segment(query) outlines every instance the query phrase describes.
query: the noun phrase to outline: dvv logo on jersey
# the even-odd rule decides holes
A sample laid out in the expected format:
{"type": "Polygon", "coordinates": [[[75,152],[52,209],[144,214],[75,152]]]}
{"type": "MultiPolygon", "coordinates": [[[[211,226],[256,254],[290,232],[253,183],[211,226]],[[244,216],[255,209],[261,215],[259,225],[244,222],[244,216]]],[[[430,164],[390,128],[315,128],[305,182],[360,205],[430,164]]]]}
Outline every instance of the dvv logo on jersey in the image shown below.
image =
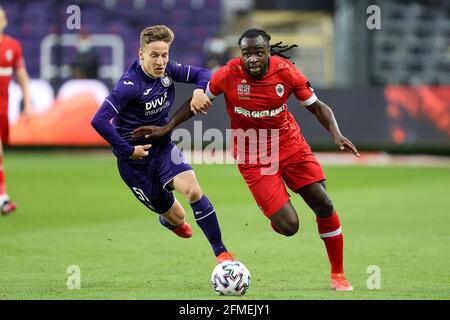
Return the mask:
{"type": "Polygon", "coordinates": [[[161,95],[159,98],[158,98],[146,103],[145,106],[145,114],[146,116],[155,114],[156,113],[160,112],[166,107],[170,104],[167,100],[166,102],[167,94],[167,90],[162,97],[161,95]]]}

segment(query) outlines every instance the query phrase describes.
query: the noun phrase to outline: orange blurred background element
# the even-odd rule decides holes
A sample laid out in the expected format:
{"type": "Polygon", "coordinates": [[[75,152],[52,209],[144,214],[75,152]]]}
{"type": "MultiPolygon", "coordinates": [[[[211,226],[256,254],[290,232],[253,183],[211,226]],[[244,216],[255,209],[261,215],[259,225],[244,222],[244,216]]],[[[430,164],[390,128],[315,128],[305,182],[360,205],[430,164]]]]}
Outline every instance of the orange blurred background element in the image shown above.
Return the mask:
{"type": "Polygon", "coordinates": [[[91,120],[98,109],[98,103],[94,95],[90,93],[84,93],[74,97],[62,100],[57,100],[47,112],[33,117],[27,121],[19,121],[11,126],[10,141],[10,145],[66,145],[91,146],[108,145],[91,126],[91,120]]]}

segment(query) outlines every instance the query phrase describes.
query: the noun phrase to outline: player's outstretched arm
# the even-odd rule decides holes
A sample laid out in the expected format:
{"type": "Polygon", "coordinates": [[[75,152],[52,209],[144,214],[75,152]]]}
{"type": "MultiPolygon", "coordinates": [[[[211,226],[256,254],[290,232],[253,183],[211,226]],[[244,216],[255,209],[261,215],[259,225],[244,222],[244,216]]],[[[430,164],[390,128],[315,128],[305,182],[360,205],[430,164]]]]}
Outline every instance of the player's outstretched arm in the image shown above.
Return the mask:
{"type": "Polygon", "coordinates": [[[306,107],[309,111],[315,115],[320,122],[330,133],[333,137],[340,150],[345,150],[351,152],[356,156],[359,157],[360,155],[358,151],[351,141],[342,135],[340,131],[332,110],[330,107],[318,99],[314,103],[306,107]]]}
{"type": "Polygon", "coordinates": [[[161,127],[159,126],[143,126],[139,127],[132,131],[132,138],[138,138],[144,136],[146,138],[155,139],[161,137],[170,133],[175,127],[189,119],[195,115],[191,108],[191,97],[185,101],[172,118],[171,118],[167,124],[161,127]]]}

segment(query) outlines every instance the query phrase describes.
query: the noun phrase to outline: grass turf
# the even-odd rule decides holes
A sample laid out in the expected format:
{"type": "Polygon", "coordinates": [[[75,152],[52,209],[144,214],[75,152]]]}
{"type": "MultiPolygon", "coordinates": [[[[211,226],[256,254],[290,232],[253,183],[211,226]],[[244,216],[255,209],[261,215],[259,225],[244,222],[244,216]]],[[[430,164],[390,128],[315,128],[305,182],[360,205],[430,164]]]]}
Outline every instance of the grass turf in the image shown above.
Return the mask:
{"type": "MultiPolygon", "coordinates": [[[[181,200],[194,231],[194,238],[183,240],[160,226],[156,216],[137,201],[119,177],[112,154],[94,153],[26,153],[9,151],[6,155],[5,164],[9,193],[20,207],[12,216],[0,218],[0,299],[229,299],[214,294],[208,281],[216,261],[207,241],[193,220],[190,208],[181,200]],[[81,270],[81,290],[69,290],[66,286],[69,265],[78,265],[81,270]]],[[[449,246],[450,168],[392,167],[325,167],[330,195],[340,216],[345,239],[345,267],[347,276],[355,288],[354,292],[334,292],[329,290],[329,266],[324,246],[318,235],[314,216],[299,197],[292,193],[291,199],[300,216],[301,231],[289,239],[273,232],[266,218],[261,214],[235,165],[196,165],[195,169],[202,188],[216,207],[225,244],[250,269],[252,276],[250,291],[241,300],[263,299],[449,299],[450,256],[449,246]],[[381,290],[369,290],[366,285],[369,275],[366,268],[375,264],[381,269],[381,290]]]]}

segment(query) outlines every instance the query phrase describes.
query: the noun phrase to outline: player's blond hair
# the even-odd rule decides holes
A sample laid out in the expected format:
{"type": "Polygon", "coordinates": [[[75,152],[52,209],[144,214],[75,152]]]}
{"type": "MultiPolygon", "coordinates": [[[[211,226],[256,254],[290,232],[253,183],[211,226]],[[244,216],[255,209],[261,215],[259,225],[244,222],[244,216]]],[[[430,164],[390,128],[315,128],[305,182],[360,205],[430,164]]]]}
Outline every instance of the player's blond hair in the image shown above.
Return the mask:
{"type": "Polygon", "coordinates": [[[171,45],[174,39],[174,34],[172,30],[166,26],[164,25],[154,25],[156,26],[151,26],[146,28],[141,32],[140,37],[140,48],[142,49],[146,47],[149,43],[157,41],[163,41],[171,45]]]}

